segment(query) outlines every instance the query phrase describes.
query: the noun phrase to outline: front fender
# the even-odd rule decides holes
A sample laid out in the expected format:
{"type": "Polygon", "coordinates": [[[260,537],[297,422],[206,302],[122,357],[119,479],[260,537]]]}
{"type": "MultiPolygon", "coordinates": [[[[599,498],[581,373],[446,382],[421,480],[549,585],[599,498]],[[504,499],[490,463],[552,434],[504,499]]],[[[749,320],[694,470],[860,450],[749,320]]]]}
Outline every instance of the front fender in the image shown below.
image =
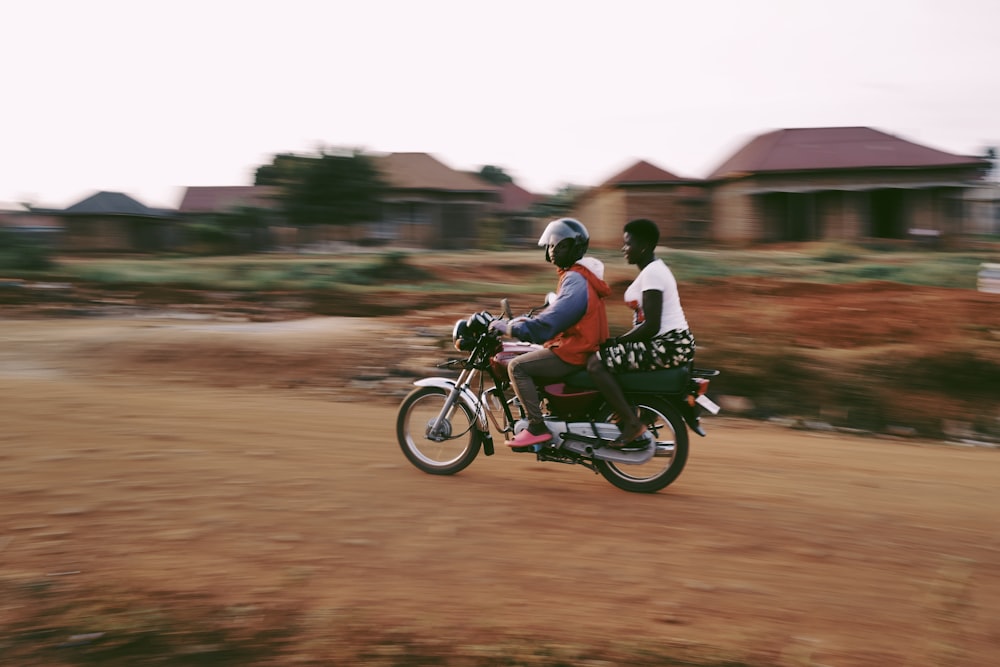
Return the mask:
{"type": "MultiPolygon", "coordinates": [[[[467,388],[463,388],[459,395],[460,399],[476,416],[479,425],[479,429],[485,433],[489,433],[489,426],[487,421],[485,405],[484,407],[475,393],[467,388]]],[[[430,377],[417,380],[412,384],[421,387],[435,387],[443,389],[450,392],[456,387],[455,381],[451,379],[442,377],[430,377]]]]}

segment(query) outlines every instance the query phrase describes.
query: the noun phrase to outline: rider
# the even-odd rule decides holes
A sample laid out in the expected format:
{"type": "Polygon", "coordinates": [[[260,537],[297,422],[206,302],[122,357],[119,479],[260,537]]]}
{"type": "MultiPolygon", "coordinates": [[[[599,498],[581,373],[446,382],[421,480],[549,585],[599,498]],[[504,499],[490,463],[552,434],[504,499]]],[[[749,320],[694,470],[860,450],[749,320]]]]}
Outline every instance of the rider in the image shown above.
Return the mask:
{"type": "Polygon", "coordinates": [[[659,231],[655,223],[647,219],[634,219],[624,226],[624,244],[622,250],[626,260],[640,269],[638,276],[626,290],[624,296],[626,303],[633,311],[633,327],[627,332],[602,344],[599,350],[588,359],[587,368],[593,380],[619,417],[622,434],[613,446],[625,446],[637,440],[647,429],[629,405],[613,373],[657,370],[685,365],[693,361],[696,346],[681,305],[676,281],[668,266],[653,254],[659,241],[659,231]]]}
{"type": "Polygon", "coordinates": [[[500,332],[528,342],[543,343],[543,348],[520,355],[511,360],[508,367],[514,390],[527,416],[529,426],[505,444],[515,447],[543,444],[552,439],[542,416],[536,378],[555,379],[584,368],[589,358],[609,335],[604,299],[612,292],[604,279],[604,265],[599,259],[584,256],[589,246],[589,233],[582,223],[572,218],[561,218],[549,222],[537,244],[546,248],[545,259],[557,266],[558,282],[555,300],[536,317],[493,321],[490,326],[500,332]]]}

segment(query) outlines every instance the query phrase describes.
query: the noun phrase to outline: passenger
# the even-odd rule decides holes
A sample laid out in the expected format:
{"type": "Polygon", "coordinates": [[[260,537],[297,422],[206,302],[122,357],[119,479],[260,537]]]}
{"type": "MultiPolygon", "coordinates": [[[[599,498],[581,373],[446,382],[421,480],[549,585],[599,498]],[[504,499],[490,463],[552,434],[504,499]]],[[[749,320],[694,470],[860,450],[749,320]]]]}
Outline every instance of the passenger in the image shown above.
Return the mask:
{"type": "Polygon", "coordinates": [[[655,223],[647,219],[634,219],[624,226],[624,244],[622,250],[626,260],[640,269],[638,276],[624,292],[625,303],[633,310],[633,327],[626,333],[606,341],[588,360],[587,368],[594,382],[618,416],[621,435],[611,446],[626,447],[638,440],[648,429],[629,405],[614,374],[665,369],[686,365],[693,361],[696,345],[682,308],[676,281],[668,266],[654,255],[659,239],[659,231],[655,223]]]}

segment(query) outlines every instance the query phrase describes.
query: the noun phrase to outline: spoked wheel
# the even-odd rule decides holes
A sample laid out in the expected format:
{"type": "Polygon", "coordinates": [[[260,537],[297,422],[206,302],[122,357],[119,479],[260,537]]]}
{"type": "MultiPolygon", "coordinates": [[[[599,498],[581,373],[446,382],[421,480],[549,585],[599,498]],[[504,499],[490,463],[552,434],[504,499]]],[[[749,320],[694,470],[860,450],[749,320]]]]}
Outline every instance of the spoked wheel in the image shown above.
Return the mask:
{"type": "Polygon", "coordinates": [[[656,439],[656,453],[647,463],[631,465],[602,460],[595,460],[595,465],[604,478],[617,487],[627,491],[645,493],[654,493],[666,487],[681,474],[688,456],[688,435],[684,421],[676,409],[661,399],[654,397],[637,399],[630,398],[630,402],[636,409],[642,420],[656,439]]]}
{"type": "Polygon", "coordinates": [[[446,475],[454,474],[464,469],[476,458],[481,446],[481,434],[476,426],[474,413],[462,401],[457,401],[435,430],[434,426],[450,394],[448,390],[438,387],[420,387],[411,392],[402,402],[397,419],[397,436],[400,447],[410,462],[419,469],[429,474],[446,475]]]}

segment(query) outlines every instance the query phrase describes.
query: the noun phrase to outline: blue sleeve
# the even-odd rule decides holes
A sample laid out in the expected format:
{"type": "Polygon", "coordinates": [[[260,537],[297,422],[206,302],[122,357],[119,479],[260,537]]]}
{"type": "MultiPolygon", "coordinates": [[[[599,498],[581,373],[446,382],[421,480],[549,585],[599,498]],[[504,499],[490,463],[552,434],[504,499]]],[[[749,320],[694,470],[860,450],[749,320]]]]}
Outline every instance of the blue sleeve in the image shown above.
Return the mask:
{"type": "Polygon", "coordinates": [[[537,316],[514,324],[511,328],[511,334],[516,338],[534,343],[544,343],[581,320],[587,310],[588,302],[588,287],[586,278],[576,272],[569,272],[563,280],[556,300],[537,316]]]}

